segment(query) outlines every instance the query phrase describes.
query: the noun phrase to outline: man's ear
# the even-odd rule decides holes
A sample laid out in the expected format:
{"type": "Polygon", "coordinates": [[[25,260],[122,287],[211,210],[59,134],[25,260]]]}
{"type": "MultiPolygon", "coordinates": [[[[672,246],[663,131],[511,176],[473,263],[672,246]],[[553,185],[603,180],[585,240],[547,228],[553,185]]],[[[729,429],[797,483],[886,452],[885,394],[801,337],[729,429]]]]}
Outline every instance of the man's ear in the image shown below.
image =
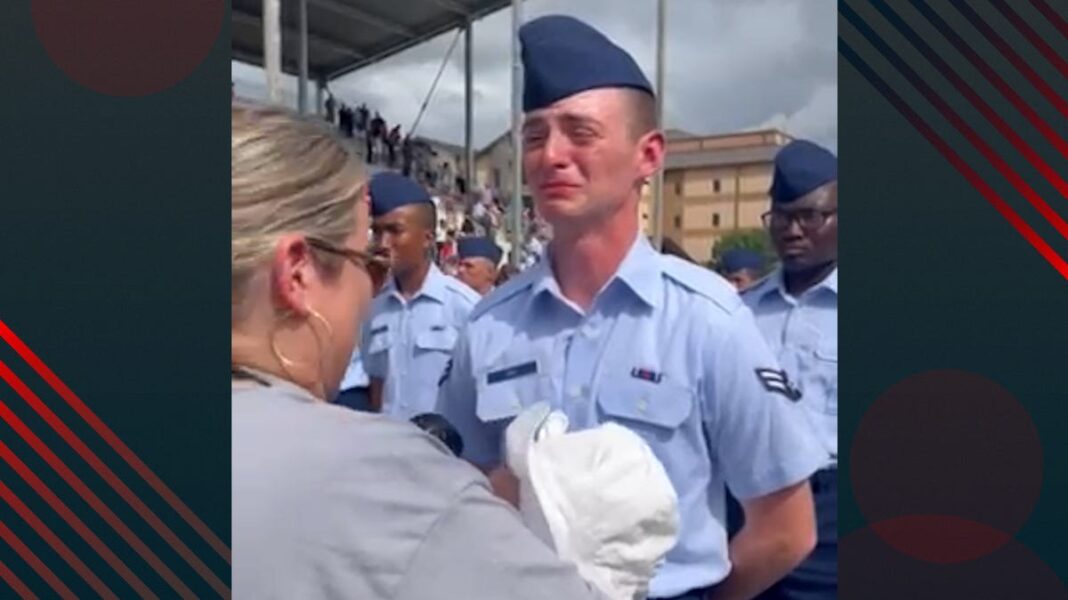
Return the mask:
{"type": "Polygon", "coordinates": [[[666,143],[665,138],[662,132],[658,130],[653,130],[643,135],[639,141],[639,155],[638,160],[640,176],[643,180],[650,178],[659,170],[663,167],[664,160],[666,152],[666,143]]]}
{"type": "Polygon", "coordinates": [[[311,278],[315,276],[314,258],[310,247],[302,236],[294,234],[281,237],[276,244],[271,266],[271,279],[272,297],[278,308],[285,312],[297,315],[305,315],[308,311],[308,287],[311,278]]]}

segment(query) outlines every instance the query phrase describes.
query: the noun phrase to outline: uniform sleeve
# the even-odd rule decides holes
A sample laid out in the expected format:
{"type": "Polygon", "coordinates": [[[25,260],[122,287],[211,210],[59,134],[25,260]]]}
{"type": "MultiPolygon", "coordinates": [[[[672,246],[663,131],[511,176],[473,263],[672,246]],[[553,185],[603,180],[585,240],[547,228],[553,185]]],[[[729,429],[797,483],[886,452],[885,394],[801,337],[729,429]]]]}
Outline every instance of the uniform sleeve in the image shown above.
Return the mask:
{"type": "Polygon", "coordinates": [[[477,389],[470,358],[470,337],[466,327],[461,331],[449,363],[440,383],[436,411],[447,419],[460,434],[464,445],[463,458],[482,467],[493,467],[501,461],[501,438],[503,429],[499,424],[483,422],[477,415],[477,389]]]}
{"type": "Polygon", "coordinates": [[[802,481],[816,471],[824,458],[799,403],[795,386],[789,382],[768,348],[748,308],[740,307],[710,333],[710,352],[705,354],[704,394],[706,427],[716,468],[720,469],[729,488],[741,500],[766,495],[802,481]]]}
{"type": "Polygon", "coordinates": [[[566,563],[522,525],[515,511],[493,496],[485,485],[472,484],[464,489],[450,509],[437,520],[418,550],[395,596],[396,600],[412,600],[464,598],[508,598],[518,600],[609,600],[606,596],[582,579],[574,566],[566,563]]]}

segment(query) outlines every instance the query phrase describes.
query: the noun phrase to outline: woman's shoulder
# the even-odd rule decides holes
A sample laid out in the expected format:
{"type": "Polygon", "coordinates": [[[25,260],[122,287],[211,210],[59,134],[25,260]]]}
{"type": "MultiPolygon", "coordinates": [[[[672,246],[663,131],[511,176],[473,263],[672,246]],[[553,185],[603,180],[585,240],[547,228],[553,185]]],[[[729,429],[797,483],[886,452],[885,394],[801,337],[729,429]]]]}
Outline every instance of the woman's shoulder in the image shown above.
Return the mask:
{"type": "Polygon", "coordinates": [[[438,498],[443,505],[463,488],[483,478],[476,469],[453,455],[444,444],[412,424],[380,415],[360,412],[336,405],[313,402],[277,394],[260,392],[253,397],[234,396],[232,411],[233,446],[236,460],[238,451],[275,456],[279,468],[308,469],[319,472],[325,486],[341,480],[380,487],[398,494],[431,494],[427,499],[438,498]]]}

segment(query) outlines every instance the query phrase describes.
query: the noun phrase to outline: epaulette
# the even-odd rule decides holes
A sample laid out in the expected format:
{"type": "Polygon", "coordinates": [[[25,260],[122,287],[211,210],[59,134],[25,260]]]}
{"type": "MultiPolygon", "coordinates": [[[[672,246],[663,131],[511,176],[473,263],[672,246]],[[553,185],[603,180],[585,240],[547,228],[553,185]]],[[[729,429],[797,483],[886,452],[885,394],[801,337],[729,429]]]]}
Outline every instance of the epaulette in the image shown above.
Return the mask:
{"type": "Polygon", "coordinates": [[[469,315],[469,320],[473,321],[494,307],[502,304],[518,294],[526,290],[532,285],[534,280],[532,274],[537,268],[529,267],[490,292],[478,302],[469,315]]]}
{"type": "Polygon", "coordinates": [[[741,306],[742,302],[734,287],[726,280],[714,272],[706,268],[672,256],[664,256],[664,276],[687,289],[708,299],[728,313],[732,313],[741,306]]]}

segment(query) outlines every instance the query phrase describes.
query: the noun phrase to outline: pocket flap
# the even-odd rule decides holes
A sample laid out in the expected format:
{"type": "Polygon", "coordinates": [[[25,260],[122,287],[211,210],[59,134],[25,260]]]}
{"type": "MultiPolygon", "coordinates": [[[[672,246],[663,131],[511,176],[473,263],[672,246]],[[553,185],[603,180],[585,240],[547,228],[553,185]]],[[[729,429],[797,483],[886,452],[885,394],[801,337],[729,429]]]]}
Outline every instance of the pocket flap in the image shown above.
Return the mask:
{"type": "Polygon", "coordinates": [[[457,342],[458,334],[455,328],[449,327],[441,329],[433,329],[424,331],[416,335],[415,344],[417,348],[427,350],[451,351],[457,342]]]}
{"type": "Polygon", "coordinates": [[[689,388],[672,382],[666,377],[659,384],[624,375],[605,377],[600,387],[598,398],[598,406],[609,416],[650,424],[669,429],[676,429],[690,416],[694,409],[695,393],[689,388]]]}

